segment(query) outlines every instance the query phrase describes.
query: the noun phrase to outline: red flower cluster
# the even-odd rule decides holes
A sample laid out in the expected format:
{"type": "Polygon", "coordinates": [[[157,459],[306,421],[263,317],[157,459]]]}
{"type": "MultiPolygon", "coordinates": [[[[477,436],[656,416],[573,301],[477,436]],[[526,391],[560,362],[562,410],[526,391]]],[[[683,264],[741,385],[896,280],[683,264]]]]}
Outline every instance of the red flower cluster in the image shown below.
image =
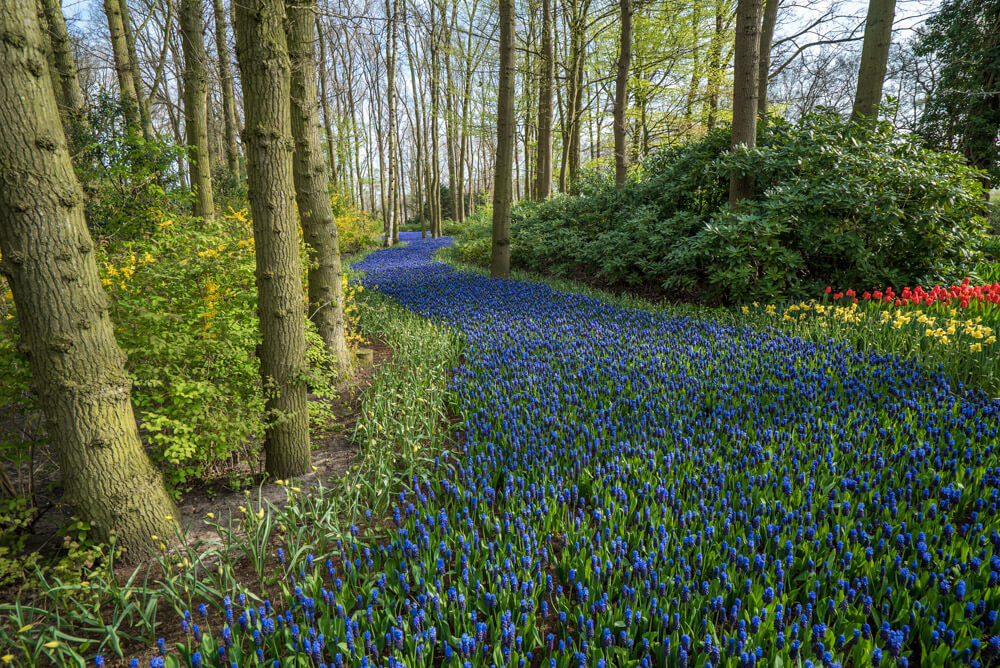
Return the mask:
{"type": "MultiPolygon", "coordinates": [[[[993,304],[1000,305],[1000,284],[972,286],[967,277],[961,284],[948,287],[935,286],[928,291],[919,286],[912,288],[906,287],[897,295],[891,286],[882,291],[862,292],[861,299],[865,301],[879,301],[897,306],[941,304],[947,306],[956,304],[962,308],[968,308],[970,304],[979,305],[993,304]]],[[[825,292],[832,295],[833,300],[837,301],[846,297],[857,303],[856,294],[851,288],[843,292],[832,293],[832,287],[827,287],[825,292]]]]}

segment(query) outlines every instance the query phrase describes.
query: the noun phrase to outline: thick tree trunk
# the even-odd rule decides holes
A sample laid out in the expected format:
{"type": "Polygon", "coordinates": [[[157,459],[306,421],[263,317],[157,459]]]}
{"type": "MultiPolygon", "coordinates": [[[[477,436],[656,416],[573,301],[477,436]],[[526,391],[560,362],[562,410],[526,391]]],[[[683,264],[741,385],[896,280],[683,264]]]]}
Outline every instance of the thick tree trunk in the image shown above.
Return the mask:
{"type": "Polygon", "coordinates": [[[138,561],[175,533],[177,513],[158,472],[147,457],[139,436],[130,399],[130,383],[107,310],[108,300],[101,286],[92,242],[84,217],[82,192],[75,178],[57,110],[52,79],[46,69],[42,37],[33,0],[4,0],[0,5],[0,21],[5,37],[0,42],[0,168],[5,185],[0,190],[0,271],[7,277],[18,312],[21,335],[20,350],[27,356],[55,455],[62,472],[66,500],[82,518],[91,523],[100,541],[115,535],[128,560],[138,561]]]}
{"type": "Polygon", "coordinates": [[[61,118],[68,138],[72,138],[77,130],[86,128],[87,120],[84,100],[76,68],[70,40],[59,0],[40,0],[40,6],[46,20],[45,26],[48,34],[48,44],[54,69],[51,71],[61,118]]]}
{"type": "Polygon", "coordinates": [[[508,278],[510,273],[510,221],[514,132],[514,80],[515,70],[513,37],[514,27],[514,0],[499,0],[499,73],[497,120],[497,146],[495,166],[492,229],[491,276],[495,278],[508,278]]]}
{"type": "Polygon", "coordinates": [[[216,47],[218,55],[220,80],[222,95],[225,138],[225,150],[228,169],[234,177],[240,178],[241,174],[239,156],[235,98],[233,84],[233,79],[229,55],[229,48],[226,36],[226,14],[222,0],[213,0],[216,47]]]}
{"type": "Polygon", "coordinates": [[[309,314],[332,359],[343,374],[350,370],[349,351],[345,340],[344,301],[338,235],[330,201],[320,135],[315,78],[314,29],[315,0],[287,0],[287,32],[291,71],[291,128],[295,143],[293,171],[298,208],[304,238],[309,248],[308,288],[309,314]]]}
{"type": "Polygon", "coordinates": [[[887,65],[896,0],[869,0],[869,6],[866,20],[864,38],[855,99],[852,112],[852,119],[857,120],[863,117],[872,117],[876,115],[878,106],[881,102],[882,92],[887,65]]]}
{"type": "MultiPolygon", "coordinates": [[[[763,0],[739,0],[737,7],[736,28],[732,138],[732,147],[742,146],[753,147],[756,142],[757,114],[757,88],[759,65],[760,30],[763,0]]],[[[734,209],[738,207],[740,201],[753,195],[754,175],[731,172],[729,206],[734,209]]]]}
{"type": "Polygon", "coordinates": [[[133,70],[130,60],[128,45],[126,39],[120,0],[104,0],[105,15],[108,21],[114,66],[119,86],[119,92],[127,124],[130,130],[137,133],[142,132],[142,125],[136,87],[133,70]]]}
{"type": "Polygon", "coordinates": [[[620,50],[617,66],[616,87],[614,105],[615,180],[617,189],[622,191],[627,181],[625,117],[628,92],[627,88],[630,71],[632,44],[632,0],[620,0],[621,31],[620,40],[620,50]]]}
{"type": "Polygon", "coordinates": [[[142,77],[135,43],[135,39],[129,10],[128,0],[120,0],[120,5],[124,38],[127,50],[135,88],[136,100],[140,116],[143,137],[147,141],[151,141],[154,137],[150,111],[147,98],[142,85],[142,77]]]}
{"type": "Polygon", "coordinates": [[[208,144],[207,92],[205,56],[203,33],[202,0],[182,0],[180,12],[184,58],[184,88],[185,130],[191,177],[191,188],[195,195],[193,214],[209,222],[214,216],[214,203],[211,176],[211,163],[208,144]]]}
{"type": "Polygon", "coordinates": [[[308,467],[310,455],[309,429],[304,376],[306,370],[303,291],[294,210],[292,177],[294,144],[291,136],[290,103],[290,69],[284,28],[285,10],[283,0],[242,0],[236,4],[234,25],[246,116],[243,143],[246,151],[249,198],[252,212],[257,266],[258,312],[262,341],[260,348],[261,373],[267,396],[266,409],[269,420],[265,432],[265,470],[275,478],[284,478],[304,473],[308,467]]]}
{"type": "Polygon", "coordinates": [[[546,199],[551,194],[552,170],[552,140],[554,63],[552,33],[552,0],[542,0],[541,75],[539,91],[536,170],[537,174],[535,197],[540,200],[546,199]]]}
{"type": "Polygon", "coordinates": [[[768,108],[768,83],[770,71],[770,56],[777,15],[782,0],[765,0],[760,38],[758,80],[758,114],[762,119],[766,116],[768,108]]]}

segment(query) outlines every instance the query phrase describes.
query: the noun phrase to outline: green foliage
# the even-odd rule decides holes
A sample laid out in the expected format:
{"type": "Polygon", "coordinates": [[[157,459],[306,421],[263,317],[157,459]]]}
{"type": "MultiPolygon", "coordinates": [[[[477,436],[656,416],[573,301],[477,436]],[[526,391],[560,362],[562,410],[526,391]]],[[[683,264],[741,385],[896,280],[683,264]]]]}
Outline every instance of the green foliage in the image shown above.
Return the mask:
{"type": "MultiPolygon", "coordinates": [[[[981,173],[967,166],[959,155],[931,152],[885,123],[850,124],[829,111],[807,117],[795,125],[773,120],[762,129],[757,149],[729,152],[729,130],[717,130],[698,141],[658,151],[644,166],[644,177],[617,193],[608,178],[597,175],[581,182],[581,196],[559,195],[541,203],[526,202],[516,207],[512,216],[512,259],[517,266],[558,276],[594,279],[610,285],[655,286],[675,295],[710,302],[736,302],[816,295],[826,285],[872,286],[930,284],[958,281],[975,266],[984,228],[981,173]],[[728,208],[728,176],[731,169],[756,173],[756,194],[735,213],[728,208]]],[[[481,264],[489,253],[483,225],[471,225],[456,252],[461,260],[481,264]]]]}
{"type": "Polygon", "coordinates": [[[994,182],[1000,177],[1000,155],[997,150],[997,139],[1000,128],[1000,94],[995,83],[1000,75],[1000,34],[996,29],[1000,16],[1000,0],[945,0],[936,14],[929,19],[917,38],[916,51],[917,55],[932,55],[938,66],[936,80],[925,100],[918,131],[931,146],[961,150],[972,164],[987,171],[994,182]]]}
{"type": "Polygon", "coordinates": [[[78,177],[85,190],[85,207],[88,225],[94,235],[112,241],[152,234],[155,230],[155,213],[165,207],[174,209],[187,204],[191,194],[178,186],[175,166],[184,152],[184,147],[175,146],[166,136],[149,141],[127,129],[122,103],[117,97],[102,89],[87,114],[88,125],[73,127],[71,144],[78,149],[74,159],[78,177]]]}

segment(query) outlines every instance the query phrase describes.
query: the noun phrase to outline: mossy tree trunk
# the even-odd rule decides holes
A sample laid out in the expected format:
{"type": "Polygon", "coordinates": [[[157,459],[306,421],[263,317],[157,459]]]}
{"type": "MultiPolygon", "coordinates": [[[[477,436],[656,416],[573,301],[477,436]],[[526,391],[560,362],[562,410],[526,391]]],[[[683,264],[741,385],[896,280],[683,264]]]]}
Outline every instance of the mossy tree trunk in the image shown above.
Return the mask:
{"type": "Polygon", "coordinates": [[[514,0],[499,0],[499,72],[497,126],[497,143],[495,167],[492,229],[491,276],[495,278],[508,278],[510,271],[510,219],[512,192],[513,149],[514,139],[514,84],[515,68],[513,39],[514,25],[514,0]]]}
{"type": "Polygon", "coordinates": [[[213,0],[213,11],[214,15],[216,47],[218,56],[220,81],[222,94],[225,140],[225,147],[227,167],[232,174],[238,178],[241,176],[239,157],[235,100],[228,42],[226,38],[226,14],[223,4],[223,0],[213,0]]]}
{"type": "Polygon", "coordinates": [[[242,0],[236,3],[234,24],[237,56],[244,93],[245,124],[243,138],[247,161],[247,177],[256,251],[256,274],[259,324],[262,336],[260,351],[261,372],[266,394],[267,425],[264,445],[266,471],[277,479],[303,474],[308,469],[310,452],[305,376],[306,371],[303,290],[294,209],[292,176],[294,143],[291,134],[290,101],[290,69],[284,25],[285,15],[284,0],[242,0]]]}
{"type": "Polygon", "coordinates": [[[632,50],[632,0],[620,0],[621,31],[620,36],[619,56],[617,65],[616,88],[614,104],[614,125],[615,177],[616,189],[621,190],[625,187],[627,180],[625,116],[627,104],[628,84],[632,50]]]}
{"type": "Polygon", "coordinates": [[[116,342],[96,264],[93,242],[86,227],[80,187],[75,178],[58,114],[52,80],[48,73],[34,0],[4,0],[0,5],[0,24],[5,36],[0,42],[0,171],[4,185],[0,190],[0,269],[9,281],[18,314],[21,335],[20,350],[28,357],[33,380],[63,478],[66,501],[93,526],[101,541],[115,534],[127,560],[136,561],[151,552],[157,541],[173,536],[176,511],[159,474],[142,447],[133,413],[124,355],[116,342]]]}
{"type": "Polygon", "coordinates": [[[187,150],[190,166],[191,188],[194,192],[193,214],[209,222],[215,215],[211,176],[207,111],[206,61],[203,32],[202,0],[181,0],[180,19],[184,57],[184,107],[187,150]]]}
{"type": "Polygon", "coordinates": [[[865,30],[855,98],[852,113],[852,120],[875,116],[881,100],[889,53],[896,0],[870,0],[865,26],[865,30]]]}
{"type": "Polygon", "coordinates": [[[140,118],[142,133],[145,140],[150,141],[154,138],[154,134],[148,100],[143,89],[142,78],[136,47],[128,0],[119,0],[122,18],[123,36],[127,51],[135,89],[136,103],[140,118]]]}
{"type": "Polygon", "coordinates": [[[108,21],[113,60],[119,88],[119,93],[128,128],[135,133],[141,132],[142,127],[136,85],[127,42],[125,35],[124,22],[121,7],[120,0],[104,0],[105,15],[108,21]]]}
{"type": "Polygon", "coordinates": [[[48,35],[48,44],[51,55],[53,84],[61,118],[68,138],[72,138],[78,131],[86,128],[87,124],[85,104],[78,76],[69,36],[59,0],[39,0],[40,7],[45,19],[45,25],[48,35]]]}
{"type": "Polygon", "coordinates": [[[536,175],[535,197],[539,200],[547,199],[551,193],[552,171],[552,141],[554,61],[552,37],[552,0],[542,0],[541,71],[541,78],[539,88],[536,175]]]}
{"type": "Polygon", "coordinates": [[[326,166],[324,162],[317,103],[314,18],[316,9],[315,0],[287,0],[287,33],[291,72],[291,130],[295,143],[293,173],[299,213],[304,238],[309,248],[308,289],[309,315],[340,371],[345,372],[350,369],[350,359],[345,337],[344,302],[338,234],[330,202],[326,166]]]}
{"type": "MultiPolygon", "coordinates": [[[[742,145],[752,148],[756,144],[759,59],[761,21],[764,0],[739,0],[737,7],[735,43],[732,148],[742,145]]],[[[738,173],[734,171],[730,175],[729,205],[733,209],[737,208],[741,201],[753,195],[755,181],[753,173],[738,173]]]]}

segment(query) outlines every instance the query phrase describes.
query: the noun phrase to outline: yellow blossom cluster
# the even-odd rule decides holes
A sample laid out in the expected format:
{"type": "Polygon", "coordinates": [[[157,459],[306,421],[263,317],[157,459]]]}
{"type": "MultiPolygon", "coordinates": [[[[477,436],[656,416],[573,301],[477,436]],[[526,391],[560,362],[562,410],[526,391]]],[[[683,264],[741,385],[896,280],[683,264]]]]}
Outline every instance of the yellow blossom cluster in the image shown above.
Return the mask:
{"type": "Polygon", "coordinates": [[[103,262],[103,269],[102,286],[107,287],[115,285],[123,291],[128,291],[128,283],[132,278],[139,267],[144,264],[151,264],[155,262],[154,256],[147,251],[141,256],[137,256],[135,252],[131,252],[128,256],[121,259],[117,265],[112,262],[103,262]]]}
{"type": "Polygon", "coordinates": [[[769,319],[777,319],[776,324],[794,334],[803,334],[805,329],[826,328],[845,324],[853,326],[858,333],[888,335],[894,332],[898,335],[910,337],[919,345],[927,344],[945,346],[957,352],[979,353],[997,341],[997,331],[982,322],[981,316],[965,319],[959,318],[957,312],[953,310],[946,315],[936,316],[925,311],[863,308],[856,303],[840,305],[824,304],[817,301],[805,301],[788,305],[782,311],[779,319],[777,308],[769,304],[762,309],[755,303],[753,309],[744,305],[741,310],[744,315],[763,314],[769,319]]]}

